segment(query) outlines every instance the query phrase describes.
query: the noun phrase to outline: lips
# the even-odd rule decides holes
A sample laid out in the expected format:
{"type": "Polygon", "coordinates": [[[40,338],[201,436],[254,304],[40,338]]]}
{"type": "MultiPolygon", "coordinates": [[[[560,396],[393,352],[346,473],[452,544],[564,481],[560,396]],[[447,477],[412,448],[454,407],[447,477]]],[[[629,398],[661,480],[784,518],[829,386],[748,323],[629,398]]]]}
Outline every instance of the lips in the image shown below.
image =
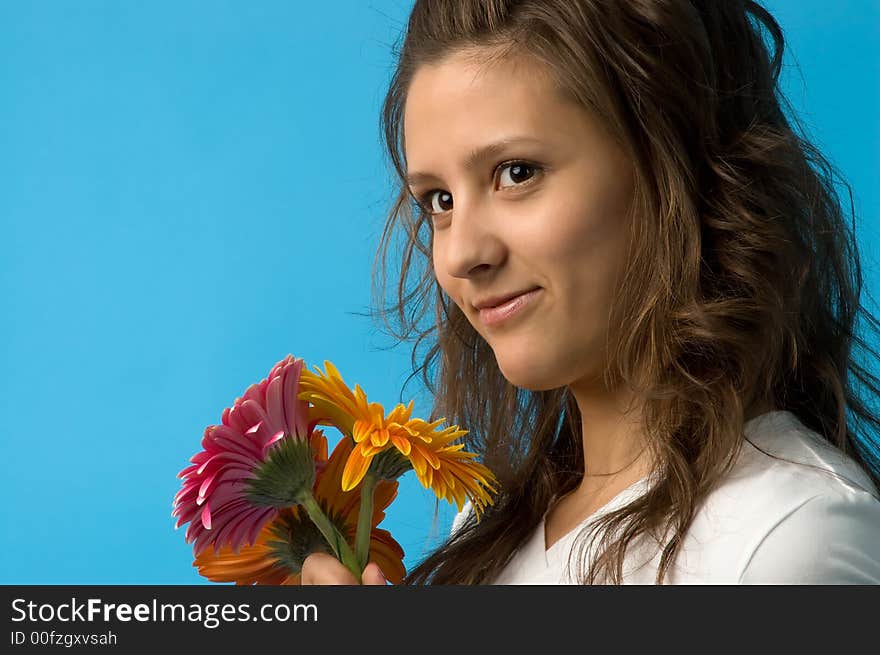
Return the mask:
{"type": "Polygon", "coordinates": [[[520,315],[537,302],[542,290],[538,287],[518,294],[486,299],[480,303],[479,316],[482,323],[487,327],[496,327],[520,315]],[[505,298],[500,304],[492,305],[491,303],[505,298]]]}
{"type": "Polygon", "coordinates": [[[538,289],[538,287],[531,288],[506,294],[493,296],[486,298],[474,303],[474,307],[478,310],[487,309],[497,307],[506,303],[512,299],[538,289]]]}

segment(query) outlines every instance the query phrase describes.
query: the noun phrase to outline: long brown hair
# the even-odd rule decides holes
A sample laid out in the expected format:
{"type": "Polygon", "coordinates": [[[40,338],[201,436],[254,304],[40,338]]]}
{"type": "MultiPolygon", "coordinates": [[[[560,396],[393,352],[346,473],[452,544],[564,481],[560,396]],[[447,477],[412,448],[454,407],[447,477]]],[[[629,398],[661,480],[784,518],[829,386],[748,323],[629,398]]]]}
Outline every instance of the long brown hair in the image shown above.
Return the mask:
{"type": "Polygon", "coordinates": [[[413,377],[420,375],[435,399],[432,414],[467,428],[466,447],[479,453],[501,482],[500,494],[478,523],[473,518],[407,574],[405,584],[490,582],[539,523],[552,499],[576,487],[584,471],[579,409],[566,388],[535,392],[515,387],[502,376],[490,348],[440,288],[431,268],[431,223],[407,190],[402,124],[407,89],[416,69],[455,52],[478,48],[498,56],[532,56],[542,63],[562,90],[599,116],[633,160],[636,174],[630,253],[611,314],[614,338],[605,379],[608,385],[626,384],[644,400],[644,430],[657,463],[654,484],[643,497],[601,518],[602,547],[581,580],[620,582],[626,546],[640,535],[651,535],[663,545],[656,583],[662,583],[701,500],[733,464],[743,443],[744,411],[754,402],[792,411],[806,425],[859,462],[876,484],[880,475],[880,448],[866,428],[880,428],[880,421],[867,402],[880,396],[878,380],[865,366],[878,355],[855,330],[859,326],[876,330],[879,322],[860,303],[862,276],[855,237],[834,186],[839,173],[808,139],[778,85],[785,39],[778,24],[760,4],[746,0],[416,0],[382,111],[383,136],[400,184],[375,258],[374,299],[385,328],[398,340],[412,342],[413,377]],[[393,302],[388,303],[388,267],[399,275],[393,302]],[[764,35],[773,39],[772,57],[764,35]]]}

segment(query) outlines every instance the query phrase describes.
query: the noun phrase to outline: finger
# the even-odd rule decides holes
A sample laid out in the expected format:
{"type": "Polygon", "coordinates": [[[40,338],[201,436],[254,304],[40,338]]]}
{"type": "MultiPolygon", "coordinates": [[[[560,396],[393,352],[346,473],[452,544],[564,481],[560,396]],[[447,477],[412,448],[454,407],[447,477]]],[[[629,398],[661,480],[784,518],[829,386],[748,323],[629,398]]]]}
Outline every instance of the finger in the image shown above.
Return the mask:
{"type": "Polygon", "coordinates": [[[358,585],[357,581],[353,574],[340,562],[330,554],[322,552],[315,552],[308,555],[303,562],[301,573],[301,584],[306,585],[358,585]]]}
{"type": "Polygon", "coordinates": [[[384,585],[389,584],[380,567],[374,562],[370,562],[365,568],[362,574],[363,585],[384,585]]]}

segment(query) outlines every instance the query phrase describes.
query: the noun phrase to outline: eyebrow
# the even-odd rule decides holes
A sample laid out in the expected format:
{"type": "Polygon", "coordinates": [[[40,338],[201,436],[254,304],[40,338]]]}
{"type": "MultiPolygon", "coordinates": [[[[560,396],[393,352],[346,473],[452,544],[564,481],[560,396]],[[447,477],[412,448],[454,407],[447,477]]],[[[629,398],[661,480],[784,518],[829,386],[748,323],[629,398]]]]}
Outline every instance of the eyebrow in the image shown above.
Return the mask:
{"type": "MultiPolygon", "coordinates": [[[[516,145],[542,143],[539,139],[523,136],[505,138],[477,147],[470,151],[463,161],[464,170],[473,170],[486,160],[494,157],[510,147],[516,145]]],[[[431,173],[418,171],[416,172],[408,173],[406,179],[408,184],[412,186],[427,181],[440,180],[437,176],[431,173]]]]}

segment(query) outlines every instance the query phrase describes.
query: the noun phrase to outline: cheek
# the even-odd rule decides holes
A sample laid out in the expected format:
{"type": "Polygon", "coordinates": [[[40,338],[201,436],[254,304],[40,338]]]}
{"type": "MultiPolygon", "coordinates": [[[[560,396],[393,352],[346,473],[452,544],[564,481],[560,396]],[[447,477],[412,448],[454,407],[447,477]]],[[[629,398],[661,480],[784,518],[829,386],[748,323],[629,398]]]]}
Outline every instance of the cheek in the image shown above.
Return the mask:
{"type": "Polygon", "coordinates": [[[619,252],[625,226],[621,216],[598,211],[592,206],[563,205],[558,207],[548,207],[520,233],[519,241],[522,252],[531,259],[541,258],[551,269],[564,269],[588,274],[598,266],[604,269],[608,259],[619,259],[619,252]]]}
{"type": "Polygon", "coordinates": [[[618,244],[625,225],[631,194],[631,183],[620,170],[620,178],[615,177],[614,171],[583,166],[577,166],[554,179],[552,185],[545,190],[538,204],[530,209],[531,216],[520,223],[523,227],[518,241],[530,251],[555,258],[588,258],[618,244]]]}
{"type": "Polygon", "coordinates": [[[607,317],[614,299],[614,291],[624,263],[629,232],[625,219],[625,209],[614,203],[585,201],[582,195],[580,201],[561,202],[547,208],[537,225],[530,223],[528,233],[523,234],[521,244],[527,244],[528,250],[523,250],[526,258],[537,264],[536,268],[546,274],[554,296],[559,300],[556,308],[559,325],[579,324],[583,333],[595,334],[604,331],[607,317]]]}

